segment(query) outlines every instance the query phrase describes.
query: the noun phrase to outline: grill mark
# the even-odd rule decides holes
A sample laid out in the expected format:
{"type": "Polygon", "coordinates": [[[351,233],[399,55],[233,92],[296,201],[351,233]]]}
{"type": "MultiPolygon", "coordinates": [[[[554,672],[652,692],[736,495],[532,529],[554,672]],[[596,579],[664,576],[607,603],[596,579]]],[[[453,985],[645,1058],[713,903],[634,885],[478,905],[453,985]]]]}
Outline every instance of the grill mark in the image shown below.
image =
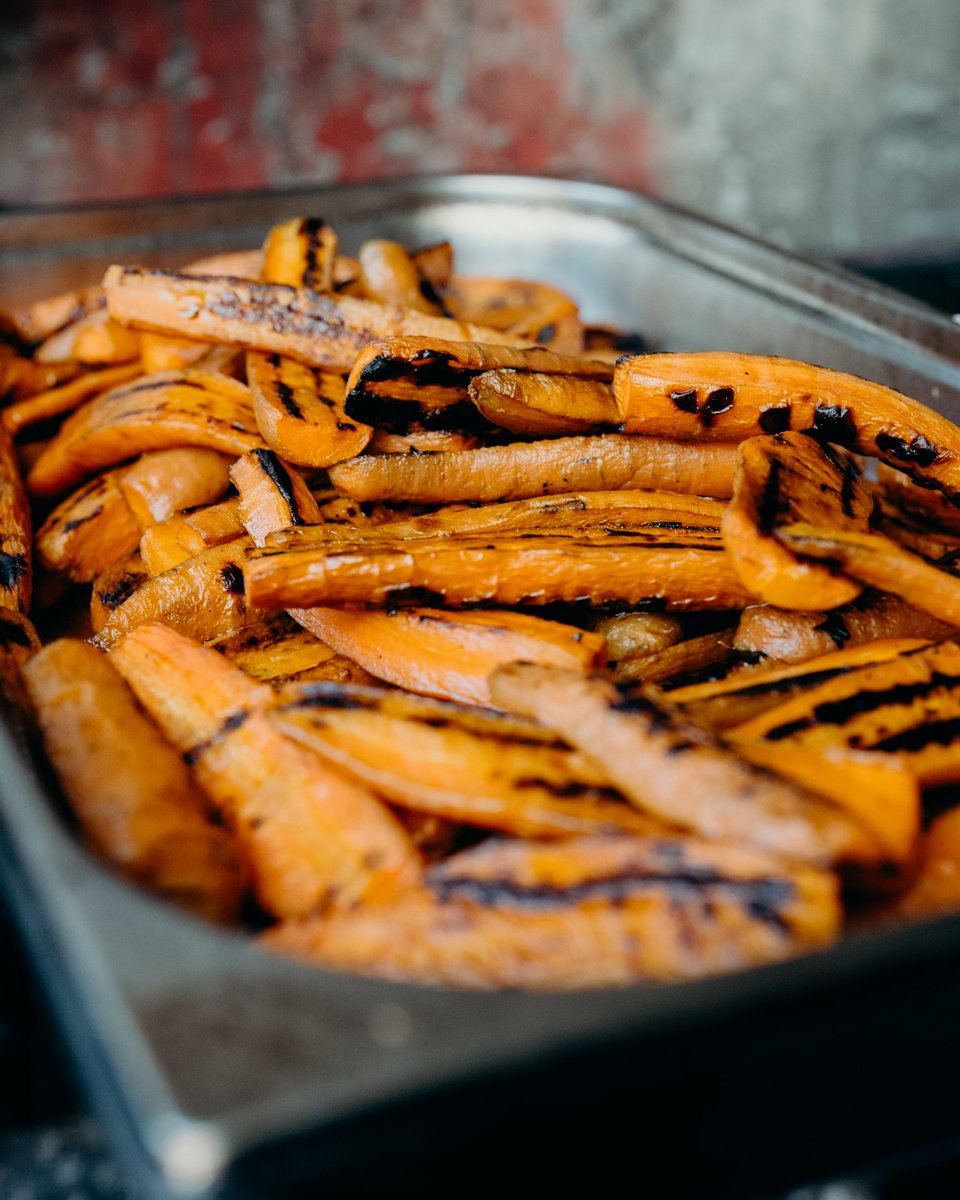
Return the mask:
{"type": "Polygon", "coordinates": [[[249,709],[241,708],[228,715],[217,730],[208,738],[183,753],[182,757],[188,766],[193,766],[205,752],[221,740],[229,733],[239,728],[244,724],[251,714],[249,709]]]}
{"type": "Polygon", "coordinates": [[[243,596],[244,590],[244,580],[242,568],[235,563],[228,563],[218,571],[224,589],[229,593],[243,596]]]}
{"type": "Polygon", "coordinates": [[[128,572],[119,577],[111,589],[97,593],[102,607],[112,610],[120,606],[145,582],[148,577],[145,573],[128,572]]]}
{"type": "Polygon", "coordinates": [[[698,401],[696,389],[690,388],[671,391],[668,396],[678,410],[691,414],[697,414],[698,410],[698,401]]]}
{"type": "Polygon", "coordinates": [[[734,698],[779,694],[825,682],[840,675],[845,674],[856,668],[850,666],[825,669],[789,678],[752,684],[723,694],[724,698],[728,696],[734,698]]]}
{"type": "Polygon", "coordinates": [[[14,645],[26,648],[31,648],[32,644],[27,632],[23,627],[7,617],[4,613],[0,612],[0,644],[7,647],[14,645]]]}
{"type": "Polygon", "coordinates": [[[79,528],[86,523],[100,516],[104,510],[102,505],[99,505],[84,516],[72,519],[63,524],[62,528],[62,532],[67,533],[72,532],[79,528]]]}
{"type": "Polygon", "coordinates": [[[296,419],[303,419],[303,413],[300,406],[295,399],[293,389],[285,381],[277,380],[274,385],[275,394],[286,411],[290,416],[296,419]]]}
{"type": "Polygon", "coordinates": [[[547,884],[525,885],[505,877],[482,879],[466,876],[428,877],[428,885],[441,903],[464,900],[490,907],[541,909],[568,907],[595,900],[619,905],[651,889],[662,889],[677,901],[697,902],[705,891],[716,889],[746,910],[750,916],[787,933],[790,925],[782,910],[795,896],[794,888],[790,880],[771,878],[745,880],[728,878],[710,867],[691,866],[662,872],[634,870],[588,880],[562,888],[547,884]]]}
{"type": "Polygon", "coordinates": [[[292,480],[290,475],[276,453],[268,449],[257,448],[253,452],[264,472],[269,478],[276,488],[288,509],[291,525],[295,526],[305,524],[299,510],[292,480]]]}
{"type": "Polygon", "coordinates": [[[322,232],[327,228],[327,224],[322,218],[308,217],[302,220],[301,229],[305,239],[305,248],[304,252],[305,264],[302,274],[302,282],[304,286],[312,289],[316,287],[318,266],[318,255],[321,245],[322,232]]]}
{"type": "Polygon", "coordinates": [[[881,751],[917,753],[931,746],[948,746],[960,739],[960,718],[954,717],[930,722],[904,730],[896,734],[891,735],[872,745],[871,749],[881,751]]]}
{"type": "Polygon", "coordinates": [[[814,630],[826,633],[838,649],[842,649],[844,645],[850,638],[851,634],[842,615],[838,612],[832,611],[827,614],[822,622],[814,626],[814,630]]]}
{"type": "Polygon", "coordinates": [[[729,387],[720,387],[710,392],[699,412],[699,418],[702,425],[707,428],[711,427],[716,416],[731,409],[734,404],[734,390],[729,387]]]}
{"type": "Polygon", "coordinates": [[[806,432],[837,444],[853,448],[857,447],[858,433],[852,413],[845,405],[823,405],[818,403],[813,412],[813,424],[806,432]]]}
{"type": "Polygon", "coordinates": [[[920,433],[908,443],[898,437],[880,432],[876,437],[876,445],[883,453],[891,455],[901,461],[923,467],[931,466],[940,456],[940,449],[920,433]]]}
{"type": "Polygon", "coordinates": [[[843,471],[840,493],[841,508],[845,515],[852,518],[854,514],[853,504],[855,497],[855,489],[861,473],[856,463],[849,459],[843,471]]]}
{"type": "Polygon", "coordinates": [[[834,701],[826,701],[814,707],[808,717],[773,728],[764,736],[769,740],[780,740],[803,728],[807,728],[815,724],[841,726],[846,724],[855,717],[870,713],[885,707],[906,707],[938,690],[951,690],[960,686],[960,677],[933,671],[927,680],[893,685],[880,689],[864,689],[848,697],[834,701]]]}
{"type": "Polygon", "coordinates": [[[0,550],[0,588],[12,591],[28,571],[28,561],[26,555],[22,553],[11,554],[0,550]]]}
{"type": "Polygon", "coordinates": [[[790,429],[791,405],[785,404],[768,407],[761,410],[758,419],[759,426],[765,433],[772,434],[785,432],[790,429]]]}
{"type": "Polygon", "coordinates": [[[769,471],[762,492],[758,509],[757,523],[759,532],[763,534],[769,534],[775,525],[777,517],[783,514],[785,506],[789,510],[789,504],[784,505],[780,496],[780,479],[782,464],[778,458],[771,458],[769,464],[769,471]]]}

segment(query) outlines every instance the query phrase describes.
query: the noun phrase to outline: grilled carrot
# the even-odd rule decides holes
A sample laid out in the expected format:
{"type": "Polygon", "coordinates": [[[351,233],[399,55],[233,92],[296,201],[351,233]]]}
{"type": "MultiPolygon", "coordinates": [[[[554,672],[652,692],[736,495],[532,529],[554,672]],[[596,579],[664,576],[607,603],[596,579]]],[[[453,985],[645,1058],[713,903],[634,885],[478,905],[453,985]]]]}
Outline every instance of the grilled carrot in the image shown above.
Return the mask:
{"type": "Polygon", "coordinates": [[[484,372],[504,368],[588,380],[611,381],[611,369],[608,365],[538,347],[525,348],[522,342],[502,344],[493,336],[485,342],[415,337],[392,337],[366,345],[356,357],[347,380],[346,413],[375,427],[403,433],[413,426],[450,429],[471,428],[478,414],[469,397],[470,381],[484,372]]]}
{"type": "Polygon", "coordinates": [[[829,612],[794,612],[767,606],[748,607],[742,614],[734,642],[738,651],[761,654],[782,663],[799,663],[834,650],[863,645],[878,639],[915,638],[936,641],[952,635],[956,631],[953,626],[894,596],[869,592],[852,604],[829,612]]]}
{"type": "Polygon", "coordinates": [[[663,825],[632,808],[609,784],[603,771],[581,754],[545,739],[539,742],[521,722],[492,713],[481,713],[447,702],[421,699],[382,689],[309,682],[284,688],[269,715],[277,727],[392,803],[464,823],[517,836],[550,838],[619,833],[664,833],[663,825]]]}
{"type": "Polygon", "coordinates": [[[29,426],[68,414],[93,397],[136,378],[140,373],[140,367],[136,364],[127,363],[98,370],[88,371],[71,380],[13,403],[2,412],[2,421],[7,432],[14,436],[29,426]]]}
{"type": "Polygon", "coordinates": [[[739,741],[805,747],[814,752],[834,746],[891,753],[901,757],[925,787],[960,780],[960,755],[955,744],[960,730],[960,645],[952,641],[916,650],[830,678],[729,730],[728,736],[739,741]]]}
{"type": "Polygon", "coordinates": [[[724,505],[711,499],[657,491],[623,490],[619,491],[572,493],[476,506],[456,505],[444,506],[422,515],[368,526],[361,531],[342,524],[315,523],[315,516],[303,523],[286,520],[280,531],[265,540],[271,546],[303,547],[341,540],[380,542],[412,538],[456,536],[495,532],[504,535],[535,532],[642,531],[689,535],[718,535],[724,505]]]}
{"type": "Polygon", "coordinates": [[[415,850],[397,820],[368,792],[329,769],[317,757],[281,735],[261,711],[272,693],[268,687],[253,681],[214,650],[202,647],[164,626],[151,623],[129,633],[111,652],[111,660],[171,741],[190,761],[199,781],[233,827],[250,857],[257,897],[267,911],[281,917],[295,917],[363,900],[383,900],[418,881],[421,867],[415,850]]]}
{"type": "Polygon", "coordinates": [[[534,717],[601,762],[615,785],[642,810],[699,836],[733,842],[819,864],[848,860],[875,864],[881,852],[875,841],[846,815],[800,787],[749,764],[710,735],[672,720],[652,694],[632,685],[618,686],[606,679],[534,664],[517,663],[498,668],[490,678],[493,701],[511,711],[534,717]]]}
{"type": "Polygon", "coordinates": [[[953,422],[924,405],[885,386],[844,373],[788,359],[720,352],[695,354],[642,355],[624,360],[617,368],[614,389],[625,409],[625,431],[658,436],[736,441],[763,433],[808,432],[822,440],[882,459],[891,466],[942,491],[952,500],[960,499],[960,437],[953,422]]]}
{"type": "Polygon", "coordinates": [[[576,302],[563,291],[539,281],[458,276],[453,278],[444,294],[446,303],[455,316],[495,327],[546,345],[559,352],[574,354],[583,350],[584,334],[576,302]]]}
{"type": "Polygon", "coordinates": [[[282,461],[272,450],[253,450],[235,461],[230,470],[230,475],[239,495],[239,516],[255,544],[262,545],[268,533],[291,526],[298,526],[321,519],[319,506],[299,474],[282,461]]]}
{"type": "Polygon", "coordinates": [[[891,915],[912,920],[926,919],[960,911],[960,808],[954,807],[934,820],[922,839],[916,872],[909,886],[896,901],[891,915]]]}
{"type": "Polygon", "coordinates": [[[369,239],[360,247],[358,258],[360,271],[359,281],[366,295],[373,300],[436,316],[450,316],[433,288],[426,281],[412,255],[399,243],[385,239],[369,239]]]}
{"type": "Polygon", "coordinates": [[[724,545],[742,582],[761,600],[787,609],[831,609],[854,600],[862,586],[819,562],[807,562],[774,536],[779,528],[801,522],[817,527],[863,531],[868,528],[874,499],[859,481],[860,469],[854,460],[804,435],[786,433],[751,438],[740,444],[732,498],[723,518],[724,545]]]}
{"type": "Polygon", "coordinates": [[[960,627],[960,580],[949,563],[942,568],[930,563],[881,534],[795,524],[776,531],[778,540],[795,553],[823,561],[866,584],[899,597],[938,620],[960,627]]]}
{"type": "Polygon", "coordinates": [[[618,429],[622,423],[622,415],[609,384],[603,381],[566,376],[519,372],[515,369],[486,370],[469,383],[469,396],[481,414],[492,424],[520,435],[544,437],[598,432],[605,428],[618,429]]]}
{"type": "Polygon", "coordinates": [[[28,487],[37,495],[51,495],[70,487],[91,473],[147,451],[186,446],[204,447],[227,454],[237,455],[262,444],[250,403],[248,389],[233,379],[210,372],[191,370],[141,380],[100,395],[69,418],[35,463],[28,477],[28,487]]]}
{"type": "Polygon", "coordinates": [[[326,467],[361,453],[369,441],[372,428],[352,419],[345,412],[346,389],[342,375],[308,366],[280,355],[250,351],[247,356],[247,374],[257,424],[267,444],[277,453],[297,464],[316,467],[326,467]]]}
{"type": "Polygon", "coordinates": [[[487,676],[495,666],[518,659],[583,669],[593,665],[603,651],[603,637],[565,624],[522,613],[507,612],[455,612],[439,609],[413,608],[388,611],[355,611],[324,607],[292,610],[297,621],[341,654],[363,666],[372,675],[413,692],[483,706],[492,705],[487,676]]]}
{"type": "Polygon", "coordinates": [[[75,582],[89,582],[120,560],[129,556],[138,547],[142,528],[119,485],[123,469],[101,473],[73,492],[51,511],[36,534],[36,551],[39,562],[48,569],[60,572],[75,582]]]}
{"type": "Polygon", "coordinates": [[[233,919],[246,885],[245,863],[229,833],[207,820],[205,800],[183,760],[137,706],[133,694],[102,653],[83,642],[63,638],[47,645],[22,667],[47,751],[87,840],[96,851],[128,876],[197,913],[220,920],[233,919]]]}
{"type": "Polygon", "coordinates": [[[665,531],[661,529],[602,534],[540,530],[511,535],[470,534],[380,542],[342,541],[304,547],[266,547],[252,551],[244,567],[248,603],[265,607],[308,607],[316,605],[381,606],[421,602],[425,596],[448,603],[540,606],[547,603],[585,600],[626,605],[652,603],[670,610],[739,608],[751,600],[724,556],[718,536],[702,530],[665,531]]]}
{"type": "Polygon", "coordinates": [[[140,539],[140,550],[147,573],[156,575],[200,553],[205,549],[242,537],[246,531],[240,516],[238,497],[232,497],[217,504],[209,505],[192,512],[175,515],[144,530],[140,539]]]}
{"type": "Polygon", "coordinates": [[[641,681],[666,685],[671,681],[715,667],[727,662],[737,656],[733,646],[734,629],[730,628],[684,640],[666,648],[643,655],[633,655],[617,663],[613,675],[618,682],[641,681]]]}
{"type": "Polygon", "coordinates": [[[13,609],[25,613],[29,610],[32,586],[32,519],[12,441],[5,430],[0,430],[0,607],[13,609]]]}
{"type": "Polygon", "coordinates": [[[330,467],[330,479],[338,490],[360,501],[415,501],[432,504],[466,501],[490,502],[577,491],[648,488],[724,498],[731,495],[736,448],[731,445],[693,446],[652,438],[612,435],[562,438],[466,451],[416,455],[365,455],[330,467]]]}
{"type": "Polygon", "coordinates": [[[243,538],[210,548],[154,577],[146,580],[124,600],[109,611],[95,638],[96,644],[105,649],[113,645],[120,636],[146,622],[163,621],[188,636],[204,642],[244,628],[258,617],[244,600],[242,563],[250,545],[249,539],[243,538]]]}
{"type": "Polygon", "coordinates": [[[130,598],[150,576],[143,563],[141,554],[137,551],[108,568],[94,579],[91,593],[90,622],[94,635],[100,631],[114,610],[130,598]]]}
{"type": "Polygon", "coordinates": [[[265,282],[303,287],[322,292],[329,292],[333,289],[338,245],[338,237],[333,227],[321,218],[299,217],[272,227],[265,238],[260,275],[252,276],[265,282]]]}
{"type": "Polygon", "coordinates": [[[119,478],[121,489],[142,528],[167,519],[176,512],[212,503],[221,497],[228,488],[230,459],[217,451],[200,446],[185,446],[145,454],[124,471],[119,478]]]}
{"type": "Polygon", "coordinates": [[[639,981],[690,978],[774,960],[828,944],[837,936],[840,915],[835,882],[829,874],[746,850],[699,842],[632,838],[573,839],[559,843],[497,842],[457,855],[427,872],[426,887],[412,891],[391,905],[282,924],[260,939],[265,948],[343,970],[409,982],[483,988],[516,987],[545,990],[620,986],[639,981]]]}
{"type": "Polygon", "coordinates": [[[671,689],[670,705],[680,706],[694,723],[718,730],[739,724],[797,694],[831,678],[870,664],[883,662],[926,646],[929,642],[913,638],[879,640],[816,656],[789,667],[775,662],[749,672],[735,674],[724,679],[671,689]]]}
{"type": "Polygon", "coordinates": [[[58,363],[42,363],[14,355],[5,355],[0,358],[0,400],[4,403],[16,403],[75,378],[83,373],[82,365],[74,362],[58,363]]]}
{"type": "MultiPolygon", "coordinates": [[[[325,295],[308,289],[195,276],[134,267],[112,266],[105,274],[103,284],[111,316],[121,324],[290,356],[306,364],[344,372],[349,371],[359,350],[373,339],[389,336],[425,336],[443,339],[494,340],[493,332],[480,326],[412,312],[345,295],[325,295]]],[[[500,335],[500,339],[522,344],[522,340],[500,335]]]]}
{"type": "Polygon", "coordinates": [[[411,429],[404,434],[394,433],[383,430],[373,430],[366,448],[370,454],[425,453],[432,453],[444,451],[459,451],[476,449],[482,442],[478,434],[455,430],[433,429],[411,429]]]}
{"type": "Polygon", "coordinates": [[[15,330],[24,343],[31,345],[39,344],[55,333],[97,309],[105,309],[106,302],[102,288],[96,286],[87,288],[59,293],[14,310],[10,314],[15,330]]]}
{"type": "Polygon", "coordinates": [[[239,632],[227,635],[211,642],[211,646],[252,678],[277,686],[302,677],[312,678],[311,672],[336,657],[336,651],[297,623],[285,613],[271,615],[239,632]]]}

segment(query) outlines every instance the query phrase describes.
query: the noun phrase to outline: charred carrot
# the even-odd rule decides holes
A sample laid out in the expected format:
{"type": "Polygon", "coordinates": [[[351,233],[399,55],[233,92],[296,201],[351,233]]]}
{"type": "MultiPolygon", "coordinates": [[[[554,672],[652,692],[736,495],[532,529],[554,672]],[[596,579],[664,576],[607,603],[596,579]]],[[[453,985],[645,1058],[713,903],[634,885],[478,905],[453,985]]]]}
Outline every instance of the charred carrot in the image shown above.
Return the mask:
{"type": "Polygon", "coordinates": [[[186,446],[204,447],[234,456],[262,444],[246,388],[235,380],[210,372],[192,370],[147,378],[102,394],[70,417],[33,466],[28,477],[28,486],[35,495],[50,495],[65,490],[93,472],[134,457],[146,451],[186,446]]]}
{"type": "Polygon", "coordinates": [[[32,589],[32,519],[15,452],[10,438],[5,430],[0,430],[0,607],[26,613],[29,609],[32,589]]]}
{"type": "Polygon", "coordinates": [[[534,664],[517,663],[496,669],[490,681],[493,700],[510,711],[534,717],[601,762],[615,785],[643,811],[702,837],[728,841],[819,864],[848,860],[876,863],[882,852],[874,840],[845,814],[800,787],[749,764],[710,735],[673,720],[652,694],[634,685],[618,686],[606,679],[534,664]]]}
{"type": "Polygon", "coordinates": [[[521,435],[543,437],[592,433],[608,429],[619,429],[622,423],[622,415],[609,384],[599,380],[581,379],[563,375],[525,374],[513,369],[489,370],[475,377],[469,384],[469,396],[479,411],[491,424],[521,435]]]}
{"type": "Polygon", "coordinates": [[[569,492],[648,488],[724,498],[731,495],[736,449],[731,445],[695,446],[653,438],[613,435],[564,438],[463,451],[418,455],[366,455],[330,467],[330,480],[342,492],[360,501],[413,501],[435,504],[469,501],[490,502],[569,492]]]}
{"type": "MultiPolygon", "coordinates": [[[[287,355],[309,365],[347,372],[361,348],[378,337],[411,335],[464,340],[493,340],[491,330],[461,322],[412,312],[345,295],[326,295],[308,289],[195,276],[134,267],[110,266],[102,282],[112,318],[125,325],[287,355]]],[[[522,339],[499,338],[522,345],[522,339]]]]}
{"type": "Polygon", "coordinates": [[[576,839],[559,843],[497,842],[455,856],[428,871],[425,888],[412,891],[393,904],[280,925],[260,940],[263,947],[338,969],[407,982],[483,988],[514,987],[547,990],[620,986],[639,981],[690,978],[771,961],[828,944],[837,936],[840,917],[835,881],[829,874],[746,850],[698,842],[632,838],[576,839]]]}
{"type": "Polygon", "coordinates": [[[200,646],[165,626],[153,624],[132,631],[112,651],[111,660],[174,745],[190,761],[199,781],[226,817],[249,853],[257,897],[266,910],[281,917],[294,917],[366,900],[384,900],[417,882],[420,875],[419,857],[399,823],[370,793],[327,768],[318,757],[282,736],[261,711],[272,693],[214,651],[200,646]]]}
{"type": "Polygon", "coordinates": [[[141,373],[138,364],[123,364],[98,370],[88,371],[67,382],[40,392],[12,404],[2,411],[2,421],[6,430],[13,436],[32,425],[68,414],[96,395],[136,378],[141,373]]]}

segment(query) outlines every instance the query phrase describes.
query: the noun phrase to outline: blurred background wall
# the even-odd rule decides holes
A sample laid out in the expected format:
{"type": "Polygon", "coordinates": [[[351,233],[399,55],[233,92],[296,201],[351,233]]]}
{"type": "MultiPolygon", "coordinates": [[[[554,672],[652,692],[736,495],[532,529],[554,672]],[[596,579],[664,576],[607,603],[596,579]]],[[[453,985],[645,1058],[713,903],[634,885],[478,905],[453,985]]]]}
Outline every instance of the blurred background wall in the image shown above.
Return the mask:
{"type": "Polygon", "coordinates": [[[953,0],[368,0],[0,0],[0,204],[70,203],[456,170],[525,171],[592,178],[649,191],[784,244],[830,255],[924,260],[960,250],[960,2],[953,0]]]}

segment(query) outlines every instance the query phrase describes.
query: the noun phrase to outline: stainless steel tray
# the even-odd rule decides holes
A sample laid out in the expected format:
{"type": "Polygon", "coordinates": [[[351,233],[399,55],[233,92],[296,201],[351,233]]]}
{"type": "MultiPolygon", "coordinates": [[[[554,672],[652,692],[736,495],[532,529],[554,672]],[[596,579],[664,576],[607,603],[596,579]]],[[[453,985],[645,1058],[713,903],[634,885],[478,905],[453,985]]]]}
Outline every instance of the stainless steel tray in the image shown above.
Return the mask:
{"type": "MultiPolygon", "coordinates": [[[[960,991],[960,919],[850,936],[834,949],[781,965],[701,983],[563,996],[457,993],[369,982],[270,959],[244,941],[179,915],[107,874],[74,843],[18,745],[0,729],[0,869],[12,904],[85,1086],[150,1196],[311,1195],[320,1184],[349,1195],[406,1181],[422,1192],[497,1182],[507,1154],[518,1153],[510,1178],[605,1181],[621,1165],[649,1184],[669,1178],[669,1195],[750,1195],[856,1167],[866,1159],[943,1146],[960,1132],[940,1107],[923,1103],[924,1087],[960,1059],[947,1032],[960,991]]],[[[309,210],[333,221],[348,251],[375,234],[418,245],[449,236],[461,271],[545,278],[576,295],[588,319],[640,331],[658,348],[726,348],[788,355],[878,378],[960,419],[960,329],[927,308],[852,275],[799,259],[640,196],[592,184],[500,176],[457,177],[69,212],[26,212],[0,216],[0,305],[91,282],[113,261],[178,264],[213,250],[257,245],[269,223],[309,210]]]]}

